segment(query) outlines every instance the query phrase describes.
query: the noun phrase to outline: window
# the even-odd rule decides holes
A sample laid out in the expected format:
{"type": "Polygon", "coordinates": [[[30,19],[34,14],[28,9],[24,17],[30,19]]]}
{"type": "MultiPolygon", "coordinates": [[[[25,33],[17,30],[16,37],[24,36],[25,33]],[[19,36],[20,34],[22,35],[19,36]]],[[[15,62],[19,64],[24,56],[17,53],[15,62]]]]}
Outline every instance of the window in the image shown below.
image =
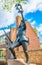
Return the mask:
{"type": "Polygon", "coordinates": [[[0,45],[5,44],[5,36],[0,36],[0,45]]]}
{"type": "Polygon", "coordinates": [[[6,48],[0,48],[0,59],[5,59],[6,57],[6,48]]]}

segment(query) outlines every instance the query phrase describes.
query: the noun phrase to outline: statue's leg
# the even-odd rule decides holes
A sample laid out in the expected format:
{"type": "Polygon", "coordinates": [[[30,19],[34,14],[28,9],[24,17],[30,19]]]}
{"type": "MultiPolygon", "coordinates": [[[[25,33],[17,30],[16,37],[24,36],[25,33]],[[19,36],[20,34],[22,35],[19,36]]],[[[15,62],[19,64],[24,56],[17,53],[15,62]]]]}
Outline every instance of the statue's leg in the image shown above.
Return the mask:
{"type": "Polygon", "coordinates": [[[29,60],[28,51],[27,47],[26,42],[22,42],[22,46],[25,54],[26,59],[26,63],[28,63],[29,60]]]}
{"type": "Polygon", "coordinates": [[[15,59],[16,59],[16,55],[14,49],[10,47],[9,49],[11,52],[14,58],[15,59]]]}
{"type": "Polygon", "coordinates": [[[21,45],[20,44],[18,41],[17,41],[13,42],[13,44],[11,46],[11,48],[15,48],[21,45]]]}
{"type": "Polygon", "coordinates": [[[19,42],[15,41],[12,45],[13,46],[9,47],[9,49],[13,55],[14,57],[14,59],[16,59],[16,55],[14,49],[14,48],[19,46],[19,42]]]}

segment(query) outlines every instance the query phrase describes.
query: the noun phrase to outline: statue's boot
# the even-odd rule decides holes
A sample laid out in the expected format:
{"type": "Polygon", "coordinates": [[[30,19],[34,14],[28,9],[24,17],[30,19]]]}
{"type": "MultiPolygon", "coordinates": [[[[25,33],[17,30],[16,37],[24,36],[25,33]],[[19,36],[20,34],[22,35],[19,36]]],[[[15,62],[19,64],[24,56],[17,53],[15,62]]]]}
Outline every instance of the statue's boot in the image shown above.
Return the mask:
{"type": "Polygon", "coordinates": [[[16,59],[16,55],[14,49],[13,49],[10,47],[9,49],[13,55],[14,59],[16,59]]]}

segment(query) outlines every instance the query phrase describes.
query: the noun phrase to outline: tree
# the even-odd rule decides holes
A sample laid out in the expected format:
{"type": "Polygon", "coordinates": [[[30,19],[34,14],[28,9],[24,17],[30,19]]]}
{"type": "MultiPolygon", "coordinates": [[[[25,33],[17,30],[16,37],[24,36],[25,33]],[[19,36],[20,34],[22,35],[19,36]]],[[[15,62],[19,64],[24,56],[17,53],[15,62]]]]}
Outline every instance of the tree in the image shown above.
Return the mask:
{"type": "Polygon", "coordinates": [[[42,48],[42,42],[40,42],[40,48],[42,48]]]}
{"type": "Polygon", "coordinates": [[[42,42],[39,43],[42,45],[42,42]]]}
{"type": "Polygon", "coordinates": [[[8,11],[11,11],[11,9],[15,3],[21,3],[26,4],[27,2],[27,0],[1,0],[3,8],[4,9],[8,11]]]}
{"type": "Polygon", "coordinates": [[[37,29],[38,28],[33,28],[35,33],[37,34],[38,37],[38,33],[39,33],[37,29]]]}

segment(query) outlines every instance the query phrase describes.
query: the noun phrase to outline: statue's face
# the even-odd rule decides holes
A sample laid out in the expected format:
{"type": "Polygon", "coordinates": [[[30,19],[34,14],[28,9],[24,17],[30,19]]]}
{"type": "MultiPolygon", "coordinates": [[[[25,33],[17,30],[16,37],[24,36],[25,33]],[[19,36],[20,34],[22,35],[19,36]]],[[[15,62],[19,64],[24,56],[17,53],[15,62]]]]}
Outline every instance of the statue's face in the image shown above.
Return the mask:
{"type": "Polygon", "coordinates": [[[22,17],[17,17],[16,20],[17,28],[20,24],[22,19],[20,18],[22,17]]]}

